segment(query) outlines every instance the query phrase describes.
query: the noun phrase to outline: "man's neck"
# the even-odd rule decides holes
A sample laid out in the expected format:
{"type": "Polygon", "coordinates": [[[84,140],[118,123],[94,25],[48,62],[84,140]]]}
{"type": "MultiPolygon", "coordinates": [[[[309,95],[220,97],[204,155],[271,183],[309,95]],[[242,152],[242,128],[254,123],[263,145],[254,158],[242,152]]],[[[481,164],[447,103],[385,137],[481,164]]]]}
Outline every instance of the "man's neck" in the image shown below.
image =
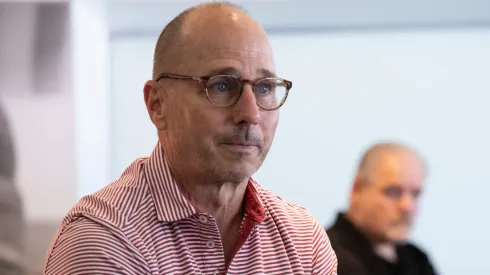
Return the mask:
{"type": "Polygon", "coordinates": [[[380,243],[375,245],[374,246],[374,250],[376,254],[377,255],[383,259],[387,261],[392,263],[396,263],[398,260],[396,249],[396,245],[392,243],[380,243]]]}
{"type": "Polygon", "coordinates": [[[232,223],[238,219],[240,222],[243,215],[243,201],[248,182],[243,182],[238,184],[234,183],[222,183],[218,184],[204,183],[198,183],[187,181],[180,181],[179,185],[185,195],[199,210],[212,216],[216,221],[221,230],[225,229],[232,223]]]}
{"type": "Polygon", "coordinates": [[[223,246],[225,260],[227,263],[231,260],[233,250],[236,244],[236,240],[239,232],[244,213],[244,208],[243,204],[248,181],[237,184],[236,183],[210,184],[183,182],[179,183],[180,188],[184,194],[199,210],[212,216],[215,220],[219,230],[223,246]]]}

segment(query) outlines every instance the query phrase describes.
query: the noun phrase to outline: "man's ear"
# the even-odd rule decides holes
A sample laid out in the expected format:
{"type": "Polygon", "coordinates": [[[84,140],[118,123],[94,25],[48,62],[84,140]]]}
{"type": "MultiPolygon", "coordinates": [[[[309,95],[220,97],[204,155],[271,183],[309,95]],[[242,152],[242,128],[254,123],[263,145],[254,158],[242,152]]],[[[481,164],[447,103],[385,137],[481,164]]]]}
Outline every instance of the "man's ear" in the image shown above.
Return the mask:
{"type": "Polygon", "coordinates": [[[163,91],[161,86],[156,81],[150,80],[145,83],[144,90],[144,99],[147,110],[151,120],[156,127],[159,131],[164,129],[167,127],[166,114],[166,102],[164,102],[163,91]]]}
{"type": "Polygon", "coordinates": [[[352,187],[352,193],[356,193],[362,191],[366,187],[368,183],[367,183],[366,179],[358,174],[354,179],[354,181],[352,187]]]}

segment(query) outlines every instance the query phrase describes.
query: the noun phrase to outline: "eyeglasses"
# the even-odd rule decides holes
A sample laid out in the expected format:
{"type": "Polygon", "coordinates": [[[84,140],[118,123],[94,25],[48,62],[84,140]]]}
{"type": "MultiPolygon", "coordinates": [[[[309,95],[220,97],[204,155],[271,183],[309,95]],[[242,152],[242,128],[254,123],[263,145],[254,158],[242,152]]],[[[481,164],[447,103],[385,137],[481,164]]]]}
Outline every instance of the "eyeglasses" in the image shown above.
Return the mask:
{"type": "Polygon", "coordinates": [[[271,111],[280,108],[285,102],[292,85],[291,81],[280,78],[270,77],[272,78],[264,78],[253,82],[249,80],[243,80],[236,76],[232,75],[219,75],[208,77],[196,77],[176,75],[160,74],[155,81],[158,81],[164,78],[190,80],[198,81],[203,84],[208,100],[211,104],[217,107],[227,107],[235,104],[239,99],[243,91],[243,86],[247,83],[251,84],[256,100],[257,105],[264,110],[271,111]]]}

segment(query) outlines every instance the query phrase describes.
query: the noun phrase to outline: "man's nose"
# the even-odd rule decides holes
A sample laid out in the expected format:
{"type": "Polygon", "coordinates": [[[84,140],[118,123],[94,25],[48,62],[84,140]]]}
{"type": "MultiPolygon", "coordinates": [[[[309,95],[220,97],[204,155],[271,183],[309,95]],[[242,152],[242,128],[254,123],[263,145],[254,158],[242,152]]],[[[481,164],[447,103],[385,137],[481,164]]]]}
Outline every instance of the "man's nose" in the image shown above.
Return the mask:
{"type": "Polygon", "coordinates": [[[400,201],[400,207],[403,212],[413,212],[415,208],[415,199],[411,194],[405,193],[402,197],[400,201]]]}
{"type": "Polygon", "coordinates": [[[241,95],[239,99],[233,107],[233,123],[238,124],[244,122],[251,124],[256,124],[259,122],[261,113],[260,107],[257,104],[255,95],[250,84],[245,84],[241,95]]]}

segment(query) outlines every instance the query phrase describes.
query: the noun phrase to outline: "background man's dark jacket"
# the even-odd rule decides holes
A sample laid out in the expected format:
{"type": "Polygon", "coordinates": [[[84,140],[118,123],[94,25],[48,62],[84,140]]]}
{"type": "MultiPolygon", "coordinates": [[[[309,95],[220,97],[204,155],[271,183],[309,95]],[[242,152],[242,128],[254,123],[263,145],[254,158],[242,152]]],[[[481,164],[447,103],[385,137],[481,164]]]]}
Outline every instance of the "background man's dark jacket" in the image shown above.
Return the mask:
{"type": "Polygon", "coordinates": [[[340,213],[332,227],[327,230],[332,246],[337,255],[338,261],[338,275],[432,275],[436,274],[426,254],[412,244],[401,245],[397,246],[397,251],[399,263],[396,267],[377,256],[369,242],[353,224],[347,220],[344,214],[340,213]]]}

